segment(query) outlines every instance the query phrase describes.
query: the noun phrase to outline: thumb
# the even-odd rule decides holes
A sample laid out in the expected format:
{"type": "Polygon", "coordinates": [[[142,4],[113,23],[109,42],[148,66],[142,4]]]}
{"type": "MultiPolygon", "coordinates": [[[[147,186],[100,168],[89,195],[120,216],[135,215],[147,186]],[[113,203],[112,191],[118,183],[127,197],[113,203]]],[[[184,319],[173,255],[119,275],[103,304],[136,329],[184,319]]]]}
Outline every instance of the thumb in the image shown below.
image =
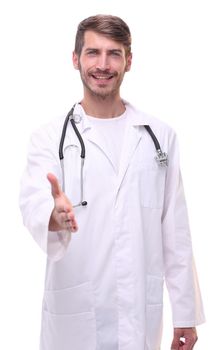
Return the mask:
{"type": "Polygon", "coordinates": [[[172,340],[171,350],[179,350],[180,348],[180,336],[181,336],[178,331],[178,329],[175,329],[174,333],[173,342],[172,340]]]}
{"type": "Polygon", "coordinates": [[[62,194],[62,191],[57,178],[56,177],[56,176],[51,173],[48,173],[47,176],[47,178],[51,185],[51,192],[54,199],[58,197],[62,194]]]}

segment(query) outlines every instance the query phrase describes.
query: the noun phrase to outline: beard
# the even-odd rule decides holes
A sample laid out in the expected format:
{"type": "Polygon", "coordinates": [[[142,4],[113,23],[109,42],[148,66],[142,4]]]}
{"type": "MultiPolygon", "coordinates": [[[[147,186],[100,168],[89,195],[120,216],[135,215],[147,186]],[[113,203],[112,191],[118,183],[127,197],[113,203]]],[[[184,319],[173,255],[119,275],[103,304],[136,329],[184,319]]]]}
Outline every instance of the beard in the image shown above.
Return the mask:
{"type": "Polygon", "coordinates": [[[87,73],[83,72],[82,68],[83,67],[79,66],[79,70],[82,82],[85,90],[89,92],[93,97],[99,98],[103,100],[107,99],[107,98],[116,96],[119,92],[121,84],[123,80],[125,72],[125,70],[120,74],[117,72],[109,72],[109,70],[102,70],[98,69],[87,73]],[[96,85],[94,84],[93,84],[99,75],[103,76],[106,80],[113,80],[113,84],[103,83],[104,84],[100,83],[96,85]]]}

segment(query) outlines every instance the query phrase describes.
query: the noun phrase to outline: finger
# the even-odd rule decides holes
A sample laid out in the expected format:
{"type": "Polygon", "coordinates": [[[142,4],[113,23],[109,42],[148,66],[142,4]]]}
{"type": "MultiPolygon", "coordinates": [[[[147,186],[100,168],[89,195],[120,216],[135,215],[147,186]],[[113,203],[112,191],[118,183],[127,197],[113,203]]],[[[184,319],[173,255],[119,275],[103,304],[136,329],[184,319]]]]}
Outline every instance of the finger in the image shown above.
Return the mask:
{"type": "Polygon", "coordinates": [[[70,203],[66,197],[59,197],[58,201],[56,197],[56,199],[55,203],[57,212],[59,213],[63,213],[64,215],[64,216],[68,214],[69,214],[73,215],[72,209],[72,204],[70,203]]]}
{"type": "Polygon", "coordinates": [[[67,212],[69,211],[66,211],[66,220],[70,221],[74,221],[72,222],[76,221],[73,211],[71,210],[72,211],[67,212]]]}
{"type": "Polygon", "coordinates": [[[66,223],[72,222],[74,220],[70,214],[68,214],[64,211],[60,211],[59,213],[58,211],[59,216],[59,220],[61,225],[66,225],[66,223]]]}
{"type": "Polygon", "coordinates": [[[74,232],[78,230],[78,226],[76,221],[74,217],[73,219],[69,220],[68,222],[70,226],[72,231],[74,232]]]}
{"type": "Polygon", "coordinates": [[[58,217],[59,223],[63,226],[67,225],[66,224],[66,222],[70,221],[68,220],[66,212],[65,212],[61,210],[56,212],[58,212],[58,217]]]}
{"type": "Polygon", "coordinates": [[[172,342],[171,349],[172,350],[183,350],[183,346],[185,343],[183,342],[178,338],[179,339],[175,338],[174,338],[172,342]]]}
{"type": "Polygon", "coordinates": [[[197,335],[196,329],[194,328],[189,328],[184,330],[184,335],[185,343],[183,347],[183,350],[191,350],[193,349],[196,342],[198,338],[197,335]]]}
{"type": "Polygon", "coordinates": [[[70,213],[65,213],[63,212],[59,214],[60,222],[60,224],[63,229],[67,229],[72,231],[74,232],[78,230],[78,226],[74,216],[72,212],[70,213]]]}
{"type": "Polygon", "coordinates": [[[193,350],[193,348],[195,344],[195,342],[190,342],[192,343],[184,343],[183,347],[180,349],[187,350],[193,350]]]}
{"type": "Polygon", "coordinates": [[[66,229],[71,232],[76,232],[78,229],[78,227],[76,223],[74,221],[74,223],[70,220],[68,221],[66,221],[64,225],[64,229],[66,229]]]}
{"type": "Polygon", "coordinates": [[[51,185],[51,189],[52,195],[54,198],[54,199],[58,197],[62,194],[62,190],[61,189],[58,181],[56,177],[56,176],[51,173],[48,173],[47,176],[47,178],[51,185]]]}
{"type": "Polygon", "coordinates": [[[179,337],[174,337],[172,342],[171,349],[172,350],[177,350],[181,349],[180,346],[180,342],[179,337]]]}
{"type": "Polygon", "coordinates": [[[182,345],[184,346],[180,349],[185,350],[191,350],[194,348],[191,346],[189,346],[185,344],[186,345],[182,345]]]}

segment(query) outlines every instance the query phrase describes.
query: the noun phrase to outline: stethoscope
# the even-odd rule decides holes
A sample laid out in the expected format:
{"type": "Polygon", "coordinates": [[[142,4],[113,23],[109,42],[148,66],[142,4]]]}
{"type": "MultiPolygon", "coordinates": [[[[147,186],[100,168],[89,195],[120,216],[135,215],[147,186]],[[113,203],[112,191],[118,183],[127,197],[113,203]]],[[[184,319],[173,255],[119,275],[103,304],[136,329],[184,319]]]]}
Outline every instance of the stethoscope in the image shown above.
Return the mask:
{"type": "MultiPolygon", "coordinates": [[[[74,110],[76,105],[75,103],[74,105],[68,113],[65,119],[62,131],[59,147],[59,157],[61,165],[62,174],[63,180],[63,190],[65,193],[65,181],[64,160],[63,147],[66,134],[67,127],[69,122],[70,122],[77,137],[80,143],[81,148],[81,152],[80,156],[81,160],[80,177],[80,201],[72,207],[86,206],[88,203],[84,199],[83,175],[83,171],[85,159],[85,145],[83,140],[76,125],[76,124],[81,122],[82,117],[78,114],[74,114],[74,110]]],[[[158,140],[149,125],[143,125],[151,137],[154,144],[156,150],[156,154],[155,159],[160,167],[164,167],[168,166],[168,156],[166,152],[162,152],[159,141],[158,140]]]]}

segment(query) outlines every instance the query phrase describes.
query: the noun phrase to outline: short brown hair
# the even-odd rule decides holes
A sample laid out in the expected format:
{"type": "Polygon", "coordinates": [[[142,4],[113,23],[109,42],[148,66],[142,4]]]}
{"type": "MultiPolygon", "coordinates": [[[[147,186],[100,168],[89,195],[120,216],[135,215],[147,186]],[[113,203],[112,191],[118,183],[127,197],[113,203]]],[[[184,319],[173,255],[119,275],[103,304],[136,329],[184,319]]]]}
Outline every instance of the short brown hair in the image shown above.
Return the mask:
{"type": "Polygon", "coordinates": [[[123,44],[127,56],[131,51],[131,35],[130,30],[128,26],[120,17],[109,15],[94,15],[96,16],[91,16],[85,19],[79,23],[77,30],[75,41],[75,48],[74,50],[77,55],[80,56],[84,42],[84,33],[90,30],[102,35],[122,44],[123,44]]]}

